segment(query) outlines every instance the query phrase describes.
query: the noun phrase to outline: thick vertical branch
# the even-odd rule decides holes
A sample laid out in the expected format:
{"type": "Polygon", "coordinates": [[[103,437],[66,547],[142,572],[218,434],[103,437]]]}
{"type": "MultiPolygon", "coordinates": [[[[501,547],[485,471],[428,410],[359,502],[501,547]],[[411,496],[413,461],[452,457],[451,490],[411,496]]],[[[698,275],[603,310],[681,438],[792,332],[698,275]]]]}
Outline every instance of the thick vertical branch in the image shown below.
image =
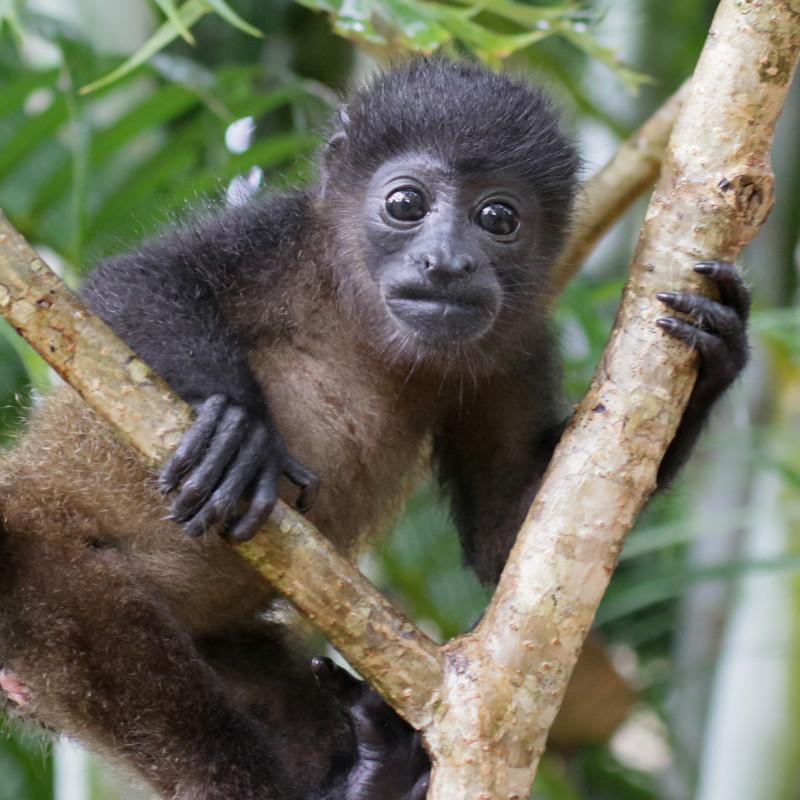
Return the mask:
{"type": "Polygon", "coordinates": [[[755,233],[772,204],[772,176],[768,160],[773,131],[797,63],[800,46],[800,2],[722,0],[673,134],[639,242],[627,291],[610,342],[587,395],[556,454],[515,547],[491,605],[476,631],[447,645],[447,682],[428,737],[437,764],[428,800],[525,798],[551,725],[578,654],[614,568],[626,534],[655,483],[658,465],[676,429],[695,377],[692,356],[685,347],[664,337],[654,322],[664,311],[654,294],[661,289],[699,289],[692,264],[706,257],[733,259],[755,233]]]}

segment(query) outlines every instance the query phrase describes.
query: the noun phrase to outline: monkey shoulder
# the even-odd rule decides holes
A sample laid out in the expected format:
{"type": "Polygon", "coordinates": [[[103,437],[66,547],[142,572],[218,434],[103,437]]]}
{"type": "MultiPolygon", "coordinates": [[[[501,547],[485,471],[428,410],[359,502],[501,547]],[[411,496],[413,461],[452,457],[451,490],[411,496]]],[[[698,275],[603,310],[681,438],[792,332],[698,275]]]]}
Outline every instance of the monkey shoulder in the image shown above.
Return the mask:
{"type": "Polygon", "coordinates": [[[213,291],[222,292],[243,279],[263,277],[264,272],[276,275],[293,264],[292,254],[306,245],[312,228],[312,201],[307,193],[297,192],[289,194],[261,195],[239,206],[223,208],[210,204],[192,212],[188,218],[147,241],[136,250],[104,260],[89,275],[82,286],[81,294],[88,304],[100,312],[116,308],[115,296],[124,290],[139,294],[154,278],[163,294],[184,287],[187,275],[213,291]]]}

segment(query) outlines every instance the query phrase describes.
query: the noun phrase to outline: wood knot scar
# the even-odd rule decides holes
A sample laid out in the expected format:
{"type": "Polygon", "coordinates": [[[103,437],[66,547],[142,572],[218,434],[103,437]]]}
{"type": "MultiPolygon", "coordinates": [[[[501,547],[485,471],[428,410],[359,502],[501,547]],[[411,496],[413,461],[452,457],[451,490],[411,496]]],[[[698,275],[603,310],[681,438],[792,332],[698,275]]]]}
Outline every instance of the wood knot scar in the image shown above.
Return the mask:
{"type": "Polygon", "coordinates": [[[764,178],[745,174],[729,178],[724,178],[718,183],[717,188],[719,194],[727,206],[740,216],[745,224],[751,226],[759,226],[765,217],[771,204],[765,201],[766,196],[763,184],[764,178]]]}

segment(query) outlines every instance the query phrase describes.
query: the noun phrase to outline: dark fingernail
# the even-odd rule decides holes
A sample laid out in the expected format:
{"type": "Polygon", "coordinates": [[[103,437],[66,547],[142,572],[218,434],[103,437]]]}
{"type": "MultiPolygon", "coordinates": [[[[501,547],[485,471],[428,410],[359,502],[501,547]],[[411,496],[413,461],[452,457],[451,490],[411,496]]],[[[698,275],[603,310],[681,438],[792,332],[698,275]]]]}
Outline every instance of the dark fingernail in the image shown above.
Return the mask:
{"type": "Polygon", "coordinates": [[[315,675],[320,678],[330,674],[333,670],[333,662],[330,658],[324,657],[314,657],[311,661],[311,668],[315,675]]]}
{"type": "Polygon", "coordinates": [[[694,265],[694,270],[702,274],[709,274],[717,269],[717,263],[709,261],[698,262],[698,263],[694,265]]]}
{"type": "Polygon", "coordinates": [[[662,301],[667,302],[675,299],[678,293],[672,292],[668,292],[662,291],[656,293],[656,298],[662,301]]]}
{"type": "Polygon", "coordinates": [[[177,488],[178,483],[176,480],[172,479],[169,480],[162,477],[158,478],[157,486],[158,490],[163,494],[167,494],[173,491],[177,488]]]}
{"type": "Polygon", "coordinates": [[[246,526],[242,527],[235,527],[227,530],[227,536],[230,540],[238,542],[244,542],[252,539],[256,532],[256,530],[252,530],[250,526],[246,526]]]}
{"type": "Polygon", "coordinates": [[[189,522],[195,514],[195,508],[187,508],[176,503],[172,507],[170,511],[170,519],[179,524],[183,524],[189,522]]]}
{"type": "Polygon", "coordinates": [[[183,530],[185,535],[189,538],[195,539],[201,537],[205,532],[205,528],[201,525],[193,522],[183,526],[183,530]]]}

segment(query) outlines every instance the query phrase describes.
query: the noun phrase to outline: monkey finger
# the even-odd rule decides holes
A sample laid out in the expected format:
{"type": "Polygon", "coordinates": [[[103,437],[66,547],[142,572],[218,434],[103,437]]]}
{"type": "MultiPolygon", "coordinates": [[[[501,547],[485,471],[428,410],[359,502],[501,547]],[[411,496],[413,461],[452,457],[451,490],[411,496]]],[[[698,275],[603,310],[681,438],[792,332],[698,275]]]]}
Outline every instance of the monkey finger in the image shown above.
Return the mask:
{"type": "Polygon", "coordinates": [[[694,265],[694,270],[712,280],[716,285],[720,294],[721,302],[735,311],[741,320],[747,321],[751,304],[751,295],[735,265],[729,262],[714,260],[707,260],[694,265]]]}
{"type": "Polygon", "coordinates": [[[239,520],[229,526],[226,534],[235,541],[247,541],[253,537],[272,512],[277,501],[277,488],[280,475],[279,470],[269,466],[258,478],[247,511],[239,520]]]}
{"type": "Polygon", "coordinates": [[[9,699],[18,705],[23,706],[27,704],[30,695],[30,691],[29,687],[19,681],[15,673],[4,667],[0,669],[0,691],[3,691],[9,699]]]}
{"type": "Polygon", "coordinates": [[[418,779],[407,800],[425,800],[430,783],[430,771],[429,771],[418,779]]]}
{"type": "Polygon", "coordinates": [[[283,470],[285,475],[296,485],[302,488],[296,503],[297,509],[302,513],[308,512],[312,507],[317,497],[321,484],[321,480],[315,473],[293,457],[289,456],[283,470]]]}
{"type": "Polygon", "coordinates": [[[673,317],[656,320],[657,324],[669,335],[684,342],[699,353],[701,360],[701,376],[704,370],[703,364],[714,364],[714,385],[727,386],[737,376],[746,361],[746,350],[728,347],[728,343],[723,338],[699,329],[690,323],[673,317]]]}
{"type": "Polygon", "coordinates": [[[207,448],[215,432],[226,405],[226,399],[224,395],[218,394],[210,397],[201,405],[196,419],[187,433],[183,436],[174,453],[164,468],[158,480],[159,489],[165,494],[175,490],[184,476],[195,465],[207,448]]]}
{"type": "Polygon", "coordinates": [[[186,532],[190,535],[199,535],[216,523],[230,520],[234,514],[237,504],[246,491],[259,467],[267,434],[264,429],[257,429],[245,444],[240,453],[235,456],[224,477],[208,499],[186,527],[186,532]]]}
{"type": "Polygon", "coordinates": [[[243,423],[246,418],[246,412],[238,406],[228,406],[217,426],[215,434],[202,458],[192,474],[184,483],[171,509],[171,516],[174,521],[181,523],[186,522],[197,514],[219,483],[239,449],[247,429],[243,423]]]}
{"type": "Polygon", "coordinates": [[[743,324],[735,310],[705,296],[693,293],[679,292],[660,292],[655,296],[673,310],[686,314],[692,317],[697,327],[706,331],[718,333],[723,336],[731,336],[742,330],[743,324]]]}
{"type": "Polygon", "coordinates": [[[229,506],[224,499],[220,500],[213,498],[207,503],[203,504],[201,508],[183,526],[184,533],[189,537],[196,538],[203,535],[214,525],[227,518],[232,514],[234,509],[229,506]]]}
{"type": "MultiPolygon", "coordinates": [[[[669,335],[684,342],[693,349],[697,349],[697,342],[701,334],[704,334],[700,329],[691,323],[676,317],[667,317],[656,320],[656,324],[669,335]]],[[[711,338],[716,338],[711,334],[705,333],[705,335],[711,338]]]]}

